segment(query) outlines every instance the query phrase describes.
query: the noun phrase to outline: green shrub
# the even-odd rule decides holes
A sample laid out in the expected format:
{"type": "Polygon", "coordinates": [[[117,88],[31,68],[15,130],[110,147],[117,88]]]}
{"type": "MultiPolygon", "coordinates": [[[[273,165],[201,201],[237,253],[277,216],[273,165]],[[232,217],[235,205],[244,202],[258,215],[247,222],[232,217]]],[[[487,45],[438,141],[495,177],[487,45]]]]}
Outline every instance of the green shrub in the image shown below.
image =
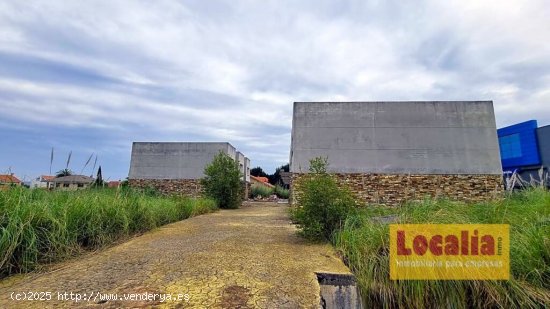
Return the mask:
{"type": "Polygon", "coordinates": [[[205,176],[201,181],[203,187],[205,191],[205,195],[215,200],[217,204],[220,208],[233,209],[238,208],[242,201],[244,188],[241,182],[241,175],[238,164],[235,160],[226,154],[220,151],[214,158],[210,164],[206,166],[204,172],[205,176]]]}
{"type": "Polygon", "coordinates": [[[348,215],[354,212],[356,205],[354,198],[350,191],[340,186],[337,182],[333,175],[328,174],[326,170],[328,164],[326,158],[315,158],[310,161],[310,173],[307,178],[303,179],[302,187],[303,193],[296,208],[292,212],[292,216],[295,223],[297,223],[303,234],[306,238],[314,240],[330,240],[334,232],[340,229],[348,215]]]}
{"type": "Polygon", "coordinates": [[[57,261],[80,253],[85,250],[92,250],[110,244],[118,239],[149,230],[164,224],[184,219],[199,214],[213,211],[216,207],[215,201],[207,199],[193,199],[173,197],[152,197],[143,192],[131,190],[93,189],[74,191],[59,191],[33,190],[15,188],[10,190],[0,191],[0,278],[15,273],[31,271],[41,264],[57,261]]]}
{"type": "Polygon", "coordinates": [[[355,275],[366,305],[373,308],[543,308],[550,304],[550,192],[541,189],[518,192],[501,201],[473,204],[468,204],[443,200],[426,200],[420,203],[410,203],[400,207],[386,207],[374,205],[358,210],[358,213],[348,218],[342,230],[335,235],[334,239],[336,248],[340,251],[355,275]],[[389,274],[389,226],[372,219],[374,216],[395,215],[398,223],[427,224],[510,224],[510,245],[511,277],[509,281],[455,280],[413,280],[391,281],[389,274]]]}
{"type": "Polygon", "coordinates": [[[274,191],[277,196],[282,199],[288,199],[290,195],[289,190],[282,187],[283,186],[277,185],[274,191]]]}
{"type": "Polygon", "coordinates": [[[271,196],[274,192],[274,190],[265,186],[259,185],[252,185],[251,188],[251,195],[253,198],[256,197],[267,197],[271,196]]]}

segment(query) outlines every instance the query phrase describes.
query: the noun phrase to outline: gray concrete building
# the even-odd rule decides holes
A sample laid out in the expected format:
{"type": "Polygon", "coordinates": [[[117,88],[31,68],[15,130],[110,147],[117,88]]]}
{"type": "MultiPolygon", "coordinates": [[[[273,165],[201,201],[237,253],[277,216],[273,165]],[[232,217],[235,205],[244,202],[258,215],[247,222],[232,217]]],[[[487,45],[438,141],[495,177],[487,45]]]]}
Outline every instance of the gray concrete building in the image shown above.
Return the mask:
{"type": "Polygon", "coordinates": [[[246,183],[250,183],[251,181],[251,176],[250,172],[251,168],[250,169],[251,164],[250,159],[246,157],[245,158],[245,166],[244,170],[245,170],[244,176],[245,174],[245,179],[246,183]]]}
{"type": "Polygon", "coordinates": [[[550,125],[546,125],[537,129],[537,137],[538,143],[539,153],[541,160],[541,165],[548,173],[550,170],[550,125]]]}
{"type": "MultiPolygon", "coordinates": [[[[240,162],[241,173],[246,176],[246,163],[250,161],[232,145],[226,142],[133,142],[132,149],[129,177],[130,186],[143,188],[148,187],[153,187],[164,193],[179,193],[194,196],[200,195],[202,189],[199,180],[204,177],[204,169],[220,151],[240,162]]],[[[242,181],[246,183],[246,177],[243,177],[242,181]]]]}
{"type": "Polygon", "coordinates": [[[240,171],[242,175],[241,179],[245,184],[245,189],[244,196],[247,197],[249,192],[251,180],[250,179],[250,160],[242,153],[238,151],[236,153],[235,160],[238,162],[240,171]]]}
{"type": "Polygon", "coordinates": [[[502,188],[500,156],[492,101],[409,101],[405,102],[294,102],[290,163],[293,186],[293,197],[299,192],[299,177],[308,173],[309,160],[316,157],[327,157],[329,164],[328,170],[349,186],[358,195],[367,202],[393,204],[412,199],[420,199],[427,195],[447,197],[468,200],[481,200],[499,193],[502,188]]]}

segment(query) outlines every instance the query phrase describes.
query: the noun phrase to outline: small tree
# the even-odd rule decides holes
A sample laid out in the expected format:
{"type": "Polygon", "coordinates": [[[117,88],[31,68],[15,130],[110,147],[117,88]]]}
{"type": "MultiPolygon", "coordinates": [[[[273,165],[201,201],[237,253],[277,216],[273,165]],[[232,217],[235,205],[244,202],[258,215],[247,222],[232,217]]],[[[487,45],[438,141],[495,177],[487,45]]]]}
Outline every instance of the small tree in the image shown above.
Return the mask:
{"type": "Polygon", "coordinates": [[[215,200],[220,208],[234,209],[239,207],[242,201],[243,193],[243,186],[241,182],[241,173],[239,169],[238,163],[226,154],[220,151],[220,153],[216,155],[211,163],[205,167],[204,175],[205,175],[201,182],[204,189],[205,195],[215,200]]]}
{"type": "Polygon", "coordinates": [[[310,160],[309,174],[302,181],[301,187],[303,191],[303,195],[300,199],[298,207],[293,212],[293,218],[301,230],[303,235],[307,238],[315,240],[331,240],[333,233],[340,229],[345,220],[355,209],[355,198],[347,188],[340,186],[334,176],[327,173],[327,158],[318,157],[310,160]]]}
{"type": "Polygon", "coordinates": [[[97,176],[94,182],[93,181],[93,186],[96,187],[100,188],[101,187],[105,187],[106,185],[105,181],[103,179],[102,174],[102,170],[100,165],[97,172],[97,176]]]}
{"type": "Polygon", "coordinates": [[[70,169],[66,168],[61,170],[60,170],[56,172],[56,177],[60,177],[73,175],[73,173],[70,169]]]}

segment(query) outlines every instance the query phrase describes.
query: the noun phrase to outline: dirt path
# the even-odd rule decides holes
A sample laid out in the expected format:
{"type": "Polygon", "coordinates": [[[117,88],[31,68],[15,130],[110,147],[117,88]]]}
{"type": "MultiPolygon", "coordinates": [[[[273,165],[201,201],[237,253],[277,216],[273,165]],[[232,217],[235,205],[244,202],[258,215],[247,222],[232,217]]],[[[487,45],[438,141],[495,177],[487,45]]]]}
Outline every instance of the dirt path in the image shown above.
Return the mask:
{"type": "Polygon", "coordinates": [[[319,288],[314,272],[318,271],[342,273],[350,273],[344,264],[336,257],[332,248],[325,244],[311,244],[296,235],[296,228],[290,224],[287,213],[288,206],[262,203],[244,207],[237,210],[224,210],[171,224],[112,248],[65,263],[55,270],[47,273],[18,276],[0,282],[0,308],[29,307],[74,307],[109,308],[132,307],[221,308],[317,308],[319,303],[319,288]],[[19,292],[51,292],[51,294],[34,295],[51,301],[18,301],[10,300],[19,292]],[[115,300],[101,301],[99,294],[118,294],[116,298],[132,297],[152,300],[115,300]],[[173,299],[180,297],[181,301],[159,301],[160,294],[170,293],[173,299]],[[72,299],[83,298],[78,302],[71,300],[57,300],[70,297],[73,292],[72,299]],[[94,299],[87,301],[91,294],[94,299]]]}

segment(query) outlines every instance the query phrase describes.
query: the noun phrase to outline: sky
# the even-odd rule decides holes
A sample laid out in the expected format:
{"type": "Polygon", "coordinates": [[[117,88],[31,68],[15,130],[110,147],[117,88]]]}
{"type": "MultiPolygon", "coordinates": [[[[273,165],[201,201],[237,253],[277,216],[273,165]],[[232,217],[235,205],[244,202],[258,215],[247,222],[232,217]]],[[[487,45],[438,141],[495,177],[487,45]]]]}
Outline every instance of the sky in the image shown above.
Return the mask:
{"type": "Polygon", "coordinates": [[[10,171],[25,179],[49,173],[51,148],[54,152],[53,172],[65,168],[68,153],[72,151],[70,168],[77,173],[92,174],[92,163],[83,168],[90,155],[97,155],[105,178],[113,180],[127,178],[132,141],[228,141],[252,160],[252,166],[262,166],[268,173],[288,162],[293,101],[462,100],[493,100],[498,128],[535,118],[541,126],[550,124],[550,8],[547,1],[323,1],[194,1],[124,1],[14,1],[0,0],[0,173],[10,171]]]}

